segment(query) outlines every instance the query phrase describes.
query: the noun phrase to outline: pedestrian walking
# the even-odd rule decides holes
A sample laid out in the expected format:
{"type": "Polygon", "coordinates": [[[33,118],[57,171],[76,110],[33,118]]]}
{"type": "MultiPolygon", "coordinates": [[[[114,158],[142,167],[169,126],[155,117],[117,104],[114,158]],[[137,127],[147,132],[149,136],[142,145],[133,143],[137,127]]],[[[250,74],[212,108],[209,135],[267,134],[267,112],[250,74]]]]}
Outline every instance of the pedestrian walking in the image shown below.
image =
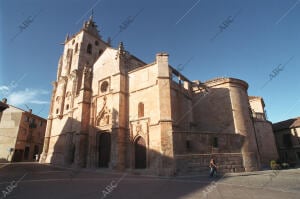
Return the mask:
{"type": "Polygon", "coordinates": [[[215,162],[214,158],[211,158],[209,166],[210,168],[210,177],[213,177],[215,173],[217,176],[217,166],[215,162]]]}
{"type": "Polygon", "coordinates": [[[39,158],[39,154],[35,154],[35,161],[38,162],[39,158]]]}

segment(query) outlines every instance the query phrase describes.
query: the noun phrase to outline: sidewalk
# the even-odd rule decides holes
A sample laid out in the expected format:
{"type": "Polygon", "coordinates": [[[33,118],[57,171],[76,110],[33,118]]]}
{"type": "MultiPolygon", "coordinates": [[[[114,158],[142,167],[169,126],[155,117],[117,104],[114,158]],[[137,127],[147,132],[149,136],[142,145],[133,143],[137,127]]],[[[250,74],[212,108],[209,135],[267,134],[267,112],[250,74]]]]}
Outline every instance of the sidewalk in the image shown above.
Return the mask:
{"type": "Polygon", "coordinates": [[[289,169],[275,170],[267,170],[257,171],[249,172],[233,173],[226,173],[225,176],[227,177],[242,176],[259,175],[265,175],[276,172],[281,172],[279,173],[286,172],[295,172],[299,174],[300,174],[300,168],[293,168],[289,169]]]}

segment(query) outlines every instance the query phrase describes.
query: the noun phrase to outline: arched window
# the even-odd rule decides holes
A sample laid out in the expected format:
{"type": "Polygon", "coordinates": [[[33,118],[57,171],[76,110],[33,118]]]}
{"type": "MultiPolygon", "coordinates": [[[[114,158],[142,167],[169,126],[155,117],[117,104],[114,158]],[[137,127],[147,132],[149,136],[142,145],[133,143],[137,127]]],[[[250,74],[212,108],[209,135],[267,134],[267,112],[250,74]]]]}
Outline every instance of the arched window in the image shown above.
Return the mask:
{"type": "Polygon", "coordinates": [[[92,45],[90,44],[88,44],[87,49],[87,53],[92,54],[92,45]]]}
{"type": "Polygon", "coordinates": [[[59,96],[56,97],[56,102],[59,103],[60,103],[60,101],[61,97],[59,96]]]}
{"type": "Polygon", "coordinates": [[[76,43],[75,48],[75,54],[78,50],[78,43],[76,43]]]}
{"type": "Polygon", "coordinates": [[[144,105],[141,101],[138,105],[138,115],[139,119],[140,117],[144,117],[144,105]]]}

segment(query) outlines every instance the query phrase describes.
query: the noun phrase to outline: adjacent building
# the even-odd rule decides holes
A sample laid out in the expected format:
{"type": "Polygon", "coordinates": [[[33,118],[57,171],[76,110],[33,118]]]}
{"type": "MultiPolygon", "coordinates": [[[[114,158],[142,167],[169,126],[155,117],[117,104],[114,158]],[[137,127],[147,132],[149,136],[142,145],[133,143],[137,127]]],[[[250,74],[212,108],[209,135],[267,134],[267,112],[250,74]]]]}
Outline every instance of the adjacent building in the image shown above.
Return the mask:
{"type": "Polygon", "coordinates": [[[244,81],[233,78],[218,78],[204,82],[196,81],[191,81],[169,64],[169,57],[167,53],[158,53],[152,63],[146,63],[125,50],[122,42],[116,49],[102,39],[98,32],[95,22],[90,18],[79,32],[65,39],[64,50],[59,60],[56,79],[53,83],[53,89],[42,157],[41,162],[77,167],[106,168],[125,170],[141,170],[160,175],[171,175],[182,172],[197,171],[203,169],[207,170],[210,158],[214,157],[219,165],[219,170],[224,172],[251,171],[260,169],[265,162],[278,157],[270,123],[266,120],[263,101],[260,97],[249,97],[247,92],[248,84],[244,81]]]}
{"type": "Polygon", "coordinates": [[[2,116],[0,122],[0,162],[12,162],[29,161],[33,161],[36,159],[36,155],[40,155],[42,151],[46,126],[46,120],[36,115],[32,114],[31,109],[30,111],[26,111],[11,105],[5,104],[9,107],[2,112],[2,116]]]}
{"type": "Polygon", "coordinates": [[[275,136],[276,141],[278,150],[280,157],[280,161],[288,163],[292,166],[300,164],[300,117],[298,117],[275,123],[273,125],[273,129],[275,136]]]}
{"type": "Polygon", "coordinates": [[[259,155],[260,153],[260,161],[262,165],[262,167],[267,168],[270,166],[270,161],[278,159],[278,154],[275,142],[275,139],[272,128],[272,124],[271,122],[267,120],[264,100],[260,97],[254,96],[250,96],[249,99],[251,109],[253,125],[254,125],[254,132],[256,139],[259,155]]]}

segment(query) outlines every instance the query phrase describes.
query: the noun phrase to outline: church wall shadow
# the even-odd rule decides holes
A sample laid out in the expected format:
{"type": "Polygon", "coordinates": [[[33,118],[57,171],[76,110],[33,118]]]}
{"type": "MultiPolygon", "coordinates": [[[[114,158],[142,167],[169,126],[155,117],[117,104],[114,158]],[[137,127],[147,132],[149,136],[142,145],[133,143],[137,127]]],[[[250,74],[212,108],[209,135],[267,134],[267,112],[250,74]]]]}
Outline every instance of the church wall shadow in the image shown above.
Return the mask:
{"type": "MultiPolygon", "coordinates": [[[[118,164],[118,160],[122,160],[122,158],[116,158],[111,156],[119,153],[113,152],[114,148],[112,143],[108,144],[104,141],[113,141],[113,138],[105,138],[101,141],[103,135],[111,134],[114,131],[103,130],[103,131],[91,126],[89,127],[96,136],[90,135],[86,136],[89,138],[86,150],[84,166],[78,165],[82,161],[76,160],[81,158],[78,150],[80,150],[79,142],[80,138],[79,131],[71,127],[74,126],[79,126],[81,122],[69,117],[65,123],[65,125],[60,135],[56,140],[53,146],[53,154],[51,158],[51,163],[55,166],[62,166],[68,168],[75,168],[73,169],[84,168],[99,169],[103,171],[103,176],[106,176],[105,172],[115,171],[124,173],[125,174],[130,174],[128,178],[135,176],[147,177],[147,175],[154,175],[163,180],[170,180],[170,182],[174,179],[182,179],[177,177],[180,172],[176,167],[181,165],[176,165],[177,157],[172,158],[164,155],[155,150],[149,149],[144,142],[143,138],[139,137],[133,140],[127,140],[131,146],[128,150],[124,150],[122,155],[125,157],[130,157],[130,159],[125,159],[128,163],[119,162],[119,164],[130,165],[123,168],[113,164],[118,164]],[[107,152],[100,151],[104,149],[99,145],[103,144],[111,148],[110,149],[108,159],[100,155],[107,152]],[[172,162],[174,166],[172,171],[168,167],[166,171],[163,165],[163,161],[172,162]],[[142,161],[136,162],[137,158],[142,161]],[[135,151],[135,149],[141,150],[139,152],[135,151]]],[[[193,183],[193,185],[179,191],[174,198],[179,198],[192,194],[190,193],[199,192],[202,188],[201,195],[205,196],[207,193],[207,189],[213,189],[217,186],[211,183],[216,183],[222,176],[211,178],[209,176],[209,168],[207,163],[206,170],[199,174],[204,175],[199,182],[193,183]]],[[[101,178],[101,172],[96,174],[101,178]]],[[[123,180],[126,181],[126,175],[123,180]]],[[[116,179],[113,176],[111,180],[116,179]]],[[[218,164],[218,158],[216,158],[218,164]]]]}

